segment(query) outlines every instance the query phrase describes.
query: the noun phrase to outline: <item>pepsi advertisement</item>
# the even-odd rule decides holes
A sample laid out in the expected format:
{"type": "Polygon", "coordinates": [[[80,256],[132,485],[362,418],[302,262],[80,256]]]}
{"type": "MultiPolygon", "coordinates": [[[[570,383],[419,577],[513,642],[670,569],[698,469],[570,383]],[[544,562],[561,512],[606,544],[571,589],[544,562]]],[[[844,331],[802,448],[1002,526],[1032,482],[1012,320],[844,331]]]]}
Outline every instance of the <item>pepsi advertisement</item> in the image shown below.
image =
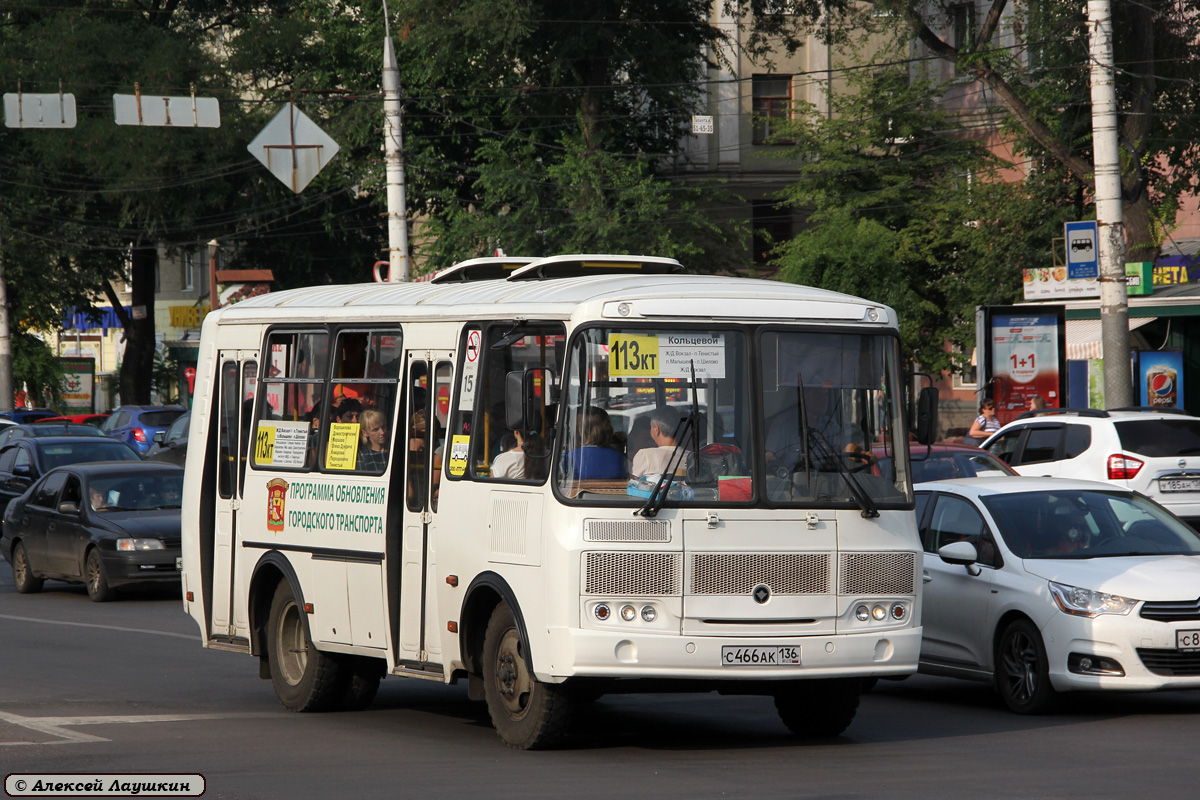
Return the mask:
{"type": "Polygon", "coordinates": [[[1143,351],[1139,353],[1138,368],[1138,381],[1140,404],[1147,407],[1184,407],[1183,370],[1183,355],[1181,351],[1143,351]]]}

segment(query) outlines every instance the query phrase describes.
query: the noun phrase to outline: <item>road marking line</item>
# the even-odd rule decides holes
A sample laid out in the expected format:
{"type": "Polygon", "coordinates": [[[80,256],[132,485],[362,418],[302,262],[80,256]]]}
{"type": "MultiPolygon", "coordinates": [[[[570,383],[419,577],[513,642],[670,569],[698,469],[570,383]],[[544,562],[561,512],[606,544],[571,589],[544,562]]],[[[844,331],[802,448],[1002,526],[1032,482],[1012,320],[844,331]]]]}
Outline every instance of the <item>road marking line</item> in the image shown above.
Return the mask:
{"type": "Polygon", "coordinates": [[[199,639],[199,635],[122,627],[79,622],[65,621],[25,617],[0,614],[0,619],[58,625],[83,627],[126,632],[130,632],[188,639],[199,639]]]}
{"type": "Polygon", "coordinates": [[[246,713],[242,714],[172,714],[150,715],[114,715],[59,717],[28,717],[0,711],[0,720],[30,730],[57,737],[60,741],[40,742],[26,742],[22,741],[0,742],[0,746],[24,746],[49,744],[53,745],[62,744],[111,741],[105,738],[67,729],[74,726],[101,724],[117,724],[151,722],[169,722],[226,719],[243,719],[266,716],[267,714],[246,713]]]}

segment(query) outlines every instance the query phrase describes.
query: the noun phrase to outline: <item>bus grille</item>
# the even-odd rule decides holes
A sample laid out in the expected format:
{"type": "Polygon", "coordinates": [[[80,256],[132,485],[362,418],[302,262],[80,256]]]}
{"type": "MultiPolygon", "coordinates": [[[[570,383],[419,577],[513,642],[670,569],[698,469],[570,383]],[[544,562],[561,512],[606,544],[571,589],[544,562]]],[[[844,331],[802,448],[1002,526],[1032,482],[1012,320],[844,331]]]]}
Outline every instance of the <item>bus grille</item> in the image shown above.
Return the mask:
{"type": "Polygon", "coordinates": [[[690,593],[694,595],[749,595],[759,584],[765,584],[777,595],[825,594],[830,590],[830,558],[828,553],[696,553],[691,555],[690,593]]]}
{"type": "Polygon", "coordinates": [[[647,542],[666,543],[671,539],[669,522],[656,520],[588,520],[585,529],[585,540],[591,541],[634,542],[647,542]]]}
{"type": "Polygon", "coordinates": [[[594,552],[589,552],[585,554],[584,583],[584,595],[663,596],[680,594],[680,553],[594,552]]]}
{"type": "Polygon", "coordinates": [[[890,553],[841,553],[840,595],[910,595],[914,593],[914,571],[915,557],[913,553],[894,552],[890,553]]]}

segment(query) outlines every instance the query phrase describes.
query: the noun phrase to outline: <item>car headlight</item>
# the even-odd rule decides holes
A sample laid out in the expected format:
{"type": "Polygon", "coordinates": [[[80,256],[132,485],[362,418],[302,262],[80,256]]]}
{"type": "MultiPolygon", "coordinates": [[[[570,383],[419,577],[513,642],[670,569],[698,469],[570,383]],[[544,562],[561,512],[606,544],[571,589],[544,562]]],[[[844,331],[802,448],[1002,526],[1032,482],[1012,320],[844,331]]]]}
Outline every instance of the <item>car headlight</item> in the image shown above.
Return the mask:
{"type": "Polygon", "coordinates": [[[1092,618],[1104,614],[1128,615],[1139,601],[1121,596],[1053,582],[1048,583],[1053,598],[1060,609],[1065,613],[1092,618]]]}
{"type": "Polygon", "coordinates": [[[116,550],[124,552],[158,550],[165,549],[162,540],[147,538],[121,538],[116,540],[116,550]]]}

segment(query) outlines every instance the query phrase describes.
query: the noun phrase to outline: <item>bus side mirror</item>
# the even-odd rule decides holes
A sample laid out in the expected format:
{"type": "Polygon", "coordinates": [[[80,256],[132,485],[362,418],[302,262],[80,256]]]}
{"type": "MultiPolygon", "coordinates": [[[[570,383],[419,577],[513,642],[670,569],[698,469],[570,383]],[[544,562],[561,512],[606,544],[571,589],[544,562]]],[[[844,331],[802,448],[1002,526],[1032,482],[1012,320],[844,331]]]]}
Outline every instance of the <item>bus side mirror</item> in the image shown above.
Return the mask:
{"type": "Polygon", "coordinates": [[[915,433],[917,440],[920,444],[932,444],[936,438],[938,422],[938,389],[934,387],[924,387],[919,392],[917,401],[915,433]]]}
{"type": "Polygon", "coordinates": [[[547,368],[532,368],[527,370],[510,372],[506,375],[505,388],[505,426],[511,430],[527,431],[532,430],[544,431],[553,425],[556,383],[554,371],[547,368]]]}

